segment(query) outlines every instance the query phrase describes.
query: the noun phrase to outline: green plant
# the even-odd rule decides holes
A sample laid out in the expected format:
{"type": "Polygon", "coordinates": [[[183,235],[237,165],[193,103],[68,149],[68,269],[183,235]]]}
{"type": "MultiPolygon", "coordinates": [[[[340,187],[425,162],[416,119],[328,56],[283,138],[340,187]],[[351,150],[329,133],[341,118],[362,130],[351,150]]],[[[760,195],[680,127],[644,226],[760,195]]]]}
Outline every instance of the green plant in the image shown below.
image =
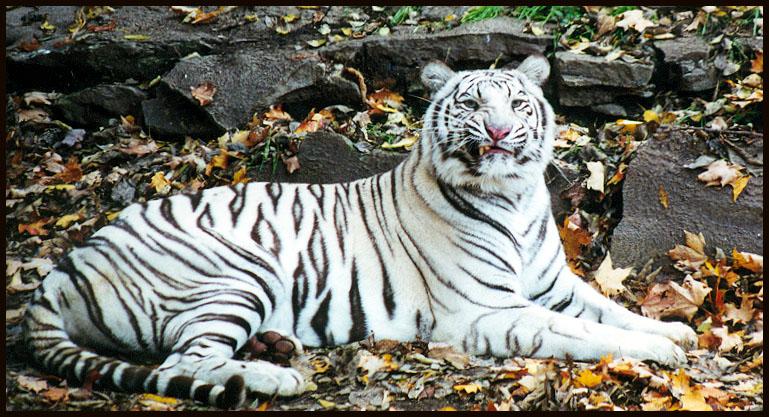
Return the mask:
{"type": "Polygon", "coordinates": [[[479,21],[494,18],[500,15],[504,11],[504,7],[500,6],[476,6],[467,10],[464,14],[461,19],[461,23],[466,23],[479,21]]]}
{"type": "Polygon", "coordinates": [[[636,6],[619,6],[612,8],[612,9],[609,14],[613,16],[617,16],[625,12],[631,10],[635,10],[639,8],[636,6]]]}
{"type": "Polygon", "coordinates": [[[411,12],[415,12],[419,10],[419,6],[404,6],[399,8],[396,12],[390,19],[390,24],[394,26],[399,24],[408,18],[411,12]]]}
{"type": "Polygon", "coordinates": [[[580,19],[585,13],[581,7],[573,6],[518,6],[513,10],[513,15],[519,18],[541,22],[544,24],[552,21],[560,26],[565,27],[580,19]]]}

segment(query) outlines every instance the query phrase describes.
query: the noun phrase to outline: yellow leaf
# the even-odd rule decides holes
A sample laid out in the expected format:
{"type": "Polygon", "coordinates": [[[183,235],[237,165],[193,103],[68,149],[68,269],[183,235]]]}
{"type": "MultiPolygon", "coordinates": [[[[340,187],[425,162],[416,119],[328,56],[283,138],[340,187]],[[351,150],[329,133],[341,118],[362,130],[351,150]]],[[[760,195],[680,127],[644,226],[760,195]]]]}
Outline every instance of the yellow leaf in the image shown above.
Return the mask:
{"type": "Polygon", "coordinates": [[[476,383],[472,383],[468,384],[462,384],[454,385],[453,389],[458,392],[462,392],[463,391],[466,393],[470,394],[478,392],[482,390],[482,386],[481,386],[476,383]]]}
{"type": "Polygon", "coordinates": [[[580,385],[588,388],[592,388],[596,386],[602,382],[602,376],[594,374],[591,370],[587,369],[583,369],[578,375],[575,381],[579,383],[580,385]]]}
{"type": "Polygon", "coordinates": [[[660,183],[658,190],[659,200],[661,205],[666,209],[669,207],[669,197],[663,186],[660,183]]]}
{"type": "Polygon", "coordinates": [[[746,186],[748,182],[750,177],[746,175],[739,178],[735,180],[731,184],[733,188],[732,192],[733,194],[733,202],[736,202],[737,199],[746,186]]]}
{"type": "Polygon", "coordinates": [[[281,18],[287,23],[290,23],[298,19],[299,17],[298,15],[290,14],[286,15],[281,18]]]}
{"type": "Polygon", "coordinates": [[[120,215],[121,211],[122,210],[118,210],[118,211],[111,212],[107,212],[106,215],[107,218],[110,222],[114,220],[120,215]]]}
{"type": "Polygon", "coordinates": [[[71,184],[58,184],[56,185],[50,185],[46,187],[46,189],[51,190],[70,190],[75,189],[75,185],[71,184]]]}
{"type": "Polygon", "coordinates": [[[735,247],[732,252],[733,264],[735,268],[744,268],[749,270],[755,273],[761,273],[763,270],[763,257],[764,256],[746,252],[738,252],[735,247]]]}
{"type": "Polygon", "coordinates": [[[72,222],[77,221],[81,219],[81,215],[79,214],[69,214],[63,216],[56,221],[55,225],[60,228],[67,228],[72,222]]]}
{"type": "Polygon", "coordinates": [[[244,183],[242,184],[248,183],[250,179],[246,176],[246,170],[245,166],[244,166],[234,173],[231,185],[234,185],[244,183]]]}
{"type": "Polygon", "coordinates": [[[397,142],[391,144],[387,143],[384,143],[380,146],[384,149],[394,149],[402,147],[406,149],[410,149],[418,140],[418,135],[413,135],[415,136],[410,136],[402,139],[397,142]]]}
{"type": "Polygon", "coordinates": [[[654,111],[652,110],[645,110],[643,114],[643,118],[645,122],[649,122],[653,121],[659,123],[660,121],[659,115],[654,111]]]}
{"type": "Polygon", "coordinates": [[[616,124],[622,127],[622,132],[632,133],[634,132],[636,127],[639,125],[643,124],[643,122],[623,119],[617,119],[616,124]]]}
{"type": "Polygon", "coordinates": [[[150,39],[150,36],[146,35],[138,34],[128,34],[124,35],[125,40],[136,41],[145,41],[150,39]]]}
{"type": "Polygon", "coordinates": [[[205,171],[205,175],[209,176],[214,168],[218,168],[225,169],[228,167],[228,157],[229,155],[225,149],[221,149],[219,154],[214,156],[211,160],[207,165],[205,171]]]}
{"type": "Polygon", "coordinates": [[[332,409],[336,407],[336,403],[334,403],[334,402],[321,399],[318,399],[319,404],[325,408],[326,409],[332,409]]]}
{"type": "Polygon", "coordinates": [[[341,31],[344,35],[348,37],[351,36],[352,32],[352,28],[346,27],[347,28],[342,28],[341,31]]]}
{"type": "Polygon", "coordinates": [[[139,400],[148,400],[171,405],[177,404],[178,400],[176,398],[168,397],[164,397],[148,393],[146,393],[139,396],[139,400]]]}
{"type": "Polygon", "coordinates": [[[166,179],[165,174],[161,171],[157,171],[151,179],[150,184],[158,193],[163,193],[165,190],[170,189],[170,182],[166,179]]]}
{"type": "Polygon", "coordinates": [[[306,42],[308,45],[314,48],[317,48],[325,44],[326,43],[326,39],[314,39],[316,40],[311,40],[306,42]]]}
{"type": "Polygon", "coordinates": [[[457,411],[457,409],[451,406],[445,406],[435,410],[438,411],[457,411]]]}
{"type": "Polygon", "coordinates": [[[57,28],[46,20],[41,24],[40,29],[44,31],[55,31],[56,29],[57,28]]]}
{"type": "Polygon", "coordinates": [[[251,15],[246,15],[245,14],[244,19],[249,22],[253,22],[257,20],[258,18],[259,17],[255,14],[251,15]]]}

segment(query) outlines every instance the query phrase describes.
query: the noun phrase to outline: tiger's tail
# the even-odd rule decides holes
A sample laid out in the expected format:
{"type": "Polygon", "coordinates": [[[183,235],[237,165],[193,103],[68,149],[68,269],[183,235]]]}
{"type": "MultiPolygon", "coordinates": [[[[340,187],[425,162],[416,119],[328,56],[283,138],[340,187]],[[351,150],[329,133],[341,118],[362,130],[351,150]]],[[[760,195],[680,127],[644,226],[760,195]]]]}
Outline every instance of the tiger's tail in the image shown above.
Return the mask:
{"type": "Polygon", "coordinates": [[[241,375],[232,376],[224,385],[214,384],[187,376],[171,374],[152,367],[132,364],[122,360],[101,355],[76,344],[66,332],[56,297],[45,293],[41,285],[26,311],[23,326],[26,345],[36,363],[44,370],[66,378],[70,383],[81,385],[90,379],[97,387],[133,393],[148,393],[178,398],[191,399],[221,408],[233,408],[242,404],[245,399],[245,383],[241,375]]]}

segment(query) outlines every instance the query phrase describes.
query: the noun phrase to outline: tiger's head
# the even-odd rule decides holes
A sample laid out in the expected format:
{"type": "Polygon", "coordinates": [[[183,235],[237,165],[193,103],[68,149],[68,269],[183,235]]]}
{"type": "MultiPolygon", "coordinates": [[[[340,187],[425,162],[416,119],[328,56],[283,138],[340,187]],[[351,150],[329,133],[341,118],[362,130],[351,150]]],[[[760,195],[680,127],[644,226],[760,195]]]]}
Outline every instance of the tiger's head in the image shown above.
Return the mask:
{"type": "Polygon", "coordinates": [[[432,101],[424,117],[424,125],[420,148],[431,161],[438,178],[449,185],[477,187],[484,191],[497,191],[521,184],[530,183],[540,177],[551,159],[555,128],[553,109],[543,96],[541,87],[549,75],[550,67],[545,56],[536,55],[526,58],[516,69],[464,71],[455,72],[441,62],[432,62],[425,66],[421,75],[422,81],[432,93],[432,101]]]}

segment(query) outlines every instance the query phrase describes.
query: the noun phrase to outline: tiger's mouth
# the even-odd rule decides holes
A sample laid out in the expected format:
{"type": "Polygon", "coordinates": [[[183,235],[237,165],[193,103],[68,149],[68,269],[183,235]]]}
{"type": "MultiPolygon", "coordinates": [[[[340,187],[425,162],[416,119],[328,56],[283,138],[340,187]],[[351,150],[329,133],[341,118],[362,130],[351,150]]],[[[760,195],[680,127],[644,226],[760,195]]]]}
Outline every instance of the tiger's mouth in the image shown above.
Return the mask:
{"type": "Polygon", "coordinates": [[[485,155],[498,154],[504,154],[513,155],[513,153],[509,150],[495,146],[491,145],[486,145],[478,147],[478,156],[481,157],[485,155]]]}

